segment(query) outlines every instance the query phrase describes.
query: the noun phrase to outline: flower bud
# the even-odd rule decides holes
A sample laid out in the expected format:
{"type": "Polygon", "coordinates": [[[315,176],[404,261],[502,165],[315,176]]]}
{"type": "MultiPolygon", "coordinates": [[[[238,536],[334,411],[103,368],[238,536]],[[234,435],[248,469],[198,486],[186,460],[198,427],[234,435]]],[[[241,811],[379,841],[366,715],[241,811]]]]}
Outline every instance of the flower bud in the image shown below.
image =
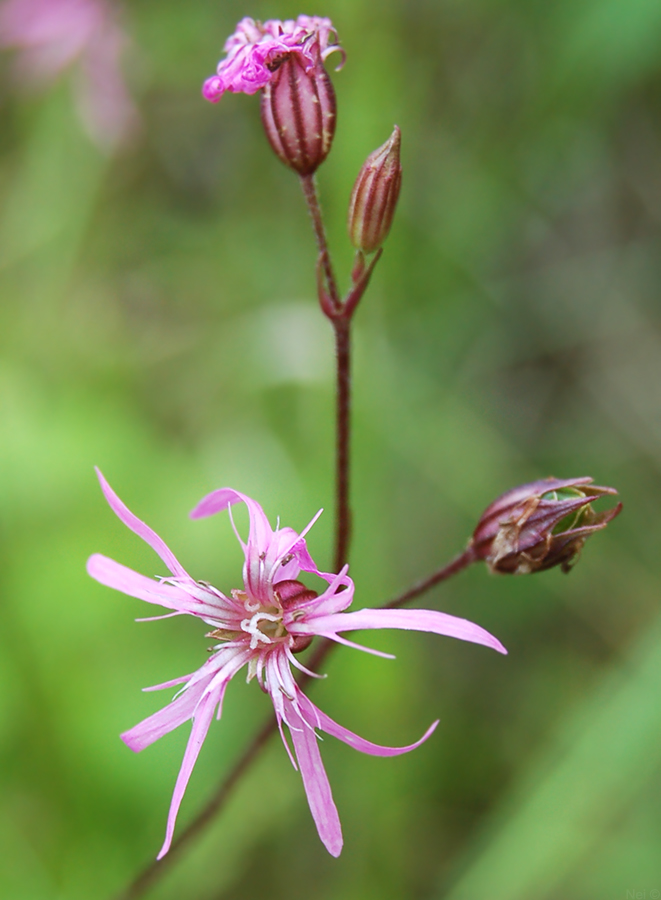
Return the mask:
{"type": "Polygon", "coordinates": [[[621,511],[622,503],[602,513],[595,513],[591,505],[593,500],[605,495],[617,495],[615,488],[593,486],[591,478],[563,480],[548,478],[514,488],[497,498],[484,512],[473,535],[470,545],[478,559],[483,559],[493,572],[513,574],[530,574],[560,565],[563,572],[568,572],[579,556],[585,541],[593,532],[603,529],[621,511]]]}
{"type": "Polygon", "coordinates": [[[336,101],[333,86],[320,58],[314,66],[307,71],[298,55],[293,54],[281,61],[276,62],[273,76],[263,89],[261,100],[261,116],[267,137],[274,151],[283,162],[302,176],[312,174],[325,159],[330,150],[335,130],[336,118],[336,101]]]}
{"type": "Polygon", "coordinates": [[[396,125],[388,141],[368,156],[356,180],[351,197],[348,218],[348,229],[350,238],[354,246],[365,253],[371,253],[379,248],[387,236],[391,226],[400,190],[402,173],[400,161],[401,131],[396,125]]]}

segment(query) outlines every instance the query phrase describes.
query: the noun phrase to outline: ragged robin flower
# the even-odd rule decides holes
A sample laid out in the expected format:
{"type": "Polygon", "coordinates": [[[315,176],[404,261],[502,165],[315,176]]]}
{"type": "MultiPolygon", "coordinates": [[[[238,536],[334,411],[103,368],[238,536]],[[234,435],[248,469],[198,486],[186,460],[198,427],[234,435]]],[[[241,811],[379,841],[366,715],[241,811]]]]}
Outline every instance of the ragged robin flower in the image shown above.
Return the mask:
{"type": "Polygon", "coordinates": [[[216,103],[226,91],[253,94],[262,90],[261,105],[262,120],[270,145],[282,161],[301,175],[310,175],[324,161],[330,149],[335,130],[336,104],[334,89],[322,63],[332,52],[341,50],[334,27],[329,18],[301,15],[295,20],[269,20],[263,23],[246,17],[238,23],[235,33],[227,40],[224,48],[227,55],[218,65],[216,74],[205,81],[202,91],[204,98],[216,103]]]}
{"type": "Polygon", "coordinates": [[[432,610],[368,609],[346,612],[354,597],[354,585],[345,566],[337,575],[319,571],[308,551],[304,537],[316,517],[301,534],[288,527],[272,529],[259,503],[228,487],[217,490],[205,497],[190,514],[199,519],[243,502],[248,508],[250,527],[246,544],[236,533],[244,552],[243,586],[226,594],[204,582],[195,581],[184,569],[159,536],[127,509],[99,472],[100,482],[106,499],[120,520],[153,548],[171,573],[157,580],[142,575],[102,555],[93,555],[88,562],[88,572],[97,580],[126,594],[173,610],[169,615],[191,614],[207,624],[206,637],[215,641],[210,658],[195,672],[169,681],[149,690],[182,686],[172,702],[122,735],[124,742],[138,752],[189,719],[194,721],[171,803],[161,858],[170,848],[176,819],[185,788],[214,714],[220,718],[225,691],[232,677],[246,665],[248,681],[255,679],[272,701],[283,742],[294,767],[300,770],[310,809],[321,839],[331,855],[339,856],[342,846],[341,826],[319,750],[317,730],[333,735],[361,752],[378,756],[393,756],[413,750],[431,735],[438,722],[434,722],[417,742],[405,747],[385,747],[369,742],[336,723],[309,700],[294,680],[291,667],[307,671],[295,657],[316,635],[382,656],[389,656],[348,641],[342,634],[349,631],[386,628],[426,631],[484,645],[506,653],[499,641],[479,626],[463,619],[432,610]],[[298,580],[301,571],[320,578],[327,585],[320,594],[298,580]],[[293,747],[291,752],[283,726],[288,728],[293,747]]]}

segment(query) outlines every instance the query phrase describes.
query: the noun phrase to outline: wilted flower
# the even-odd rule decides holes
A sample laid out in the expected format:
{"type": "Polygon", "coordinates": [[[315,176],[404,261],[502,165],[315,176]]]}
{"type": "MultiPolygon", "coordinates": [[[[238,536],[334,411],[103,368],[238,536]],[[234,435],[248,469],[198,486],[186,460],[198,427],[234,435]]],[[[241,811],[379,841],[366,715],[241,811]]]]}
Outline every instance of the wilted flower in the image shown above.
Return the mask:
{"type": "Polygon", "coordinates": [[[337,575],[320,572],[309,554],[304,537],[316,517],[300,535],[287,526],[273,531],[260,505],[248,497],[227,487],[207,495],[190,514],[194,519],[208,516],[243,501],[251,519],[247,544],[239,537],[245,556],[243,587],[226,594],[189,576],[163,541],[122,503],[99,473],[99,478],[106,498],[117,516],[156,551],[171,573],[159,581],[143,576],[101,555],[91,556],[87,570],[97,581],[130,595],[173,610],[171,615],[189,614],[199,618],[213,629],[205,635],[217,641],[210,657],[196,672],[161,684],[151,690],[183,685],[173,702],[122,735],[122,739],[137,752],[189,719],[194,721],[171,804],[164,843],[159,858],[169,851],[176,817],[189,777],[215,712],[219,719],[227,683],[244,666],[248,666],[248,680],[256,678],[262,690],[270,694],[282,738],[294,766],[298,763],[310,808],[322,842],[335,857],[342,849],[341,826],[319,751],[316,728],[336,737],[364,753],[389,757],[413,750],[432,734],[436,721],[414,745],[396,748],[378,746],[342,727],[316,707],[300,690],[292,675],[291,666],[307,671],[293,655],[305,648],[316,634],[384,657],[389,655],[362,647],[339,635],[345,631],[388,628],[426,631],[483,644],[504,653],[502,645],[486,631],[469,621],[435,611],[372,609],[344,612],[353,600],[354,586],[345,566],[337,575]],[[327,585],[320,595],[297,580],[301,571],[320,577],[327,585]],[[290,751],[282,723],[289,727],[294,753],[290,751]]]}
{"type": "Polygon", "coordinates": [[[392,223],[401,185],[402,169],[400,163],[401,131],[396,125],[388,141],[368,156],[359,173],[352,192],[348,216],[348,229],[350,238],[354,246],[365,253],[371,253],[380,247],[388,234],[392,223]]]}
{"type": "Polygon", "coordinates": [[[50,83],[64,71],[76,65],[75,97],[80,117],[91,138],[104,149],[111,149],[129,136],[137,122],[137,113],[121,73],[121,56],[127,43],[126,35],[117,22],[114,9],[106,0],[7,0],[0,7],[0,46],[17,50],[14,69],[17,82],[23,86],[38,86],[50,83]]]}
{"type": "Polygon", "coordinates": [[[240,21],[234,34],[227,39],[224,49],[228,56],[218,63],[217,74],[207,79],[203,86],[203,96],[212,102],[217,102],[226,91],[253,94],[263,88],[271,81],[281,65],[294,56],[308,74],[333,52],[341,49],[331,19],[301,15],[295,20],[269,20],[263,23],[247,17],[240,21]]]}
{"type": "Polygon", "coordinates": [[[563,572],[568,572],[579,556],[586,539],[593,533],[604,528],[621,510],[622,504],[600,513],[594,513],[591,503],[600,497],[617,495],[615,488],[594,486],[591,477],[563,480],[551,478],[540,480],[514,488],[497,498],[484,512],[472,537],[471,546],[477,557],[486,561],[492,571],[513,574],[528,574],[560,565],[563,572]]]}
{"type": "Polygon", "coordinates": [[[262,23],[246,17],[238,23],[236,32],[225,43],[226,58],[219,63],[216,74],[205,81],[202,92],[206,99],[216,103],[226,91],[252,94],[262,89],[261,108],[262,121],[271,146],[283,162],[302,175],[312,174],[325,158],[330,149],[335,130],[336,104],[333,86],[323,66],[324,61],[333,51],[341,50],[331,19],[301,15],[295,20],[269,20],[262,23]]]}

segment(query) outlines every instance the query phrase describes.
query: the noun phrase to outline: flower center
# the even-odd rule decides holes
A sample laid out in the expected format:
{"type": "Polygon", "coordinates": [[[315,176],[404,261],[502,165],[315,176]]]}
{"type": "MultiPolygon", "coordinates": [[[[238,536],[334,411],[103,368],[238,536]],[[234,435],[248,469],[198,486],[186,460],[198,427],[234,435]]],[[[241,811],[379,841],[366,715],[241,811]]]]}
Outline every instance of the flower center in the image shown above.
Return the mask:
{"type": "Polygon", "coordinates": [[[283,624],[281,611],[260,609],[249,618],[242,620],[240,628],[251,636],[250,643],[251,649],[255,649],[260,645],[271,644],[286,636],[287,632],[283,624]]]}
{"type": "Polygon", "coordinates": [[[232,590],[232,597],[245,609],[246,616],[234,625],[217,628],[205,636],[222,640],[235,640],[240,632],[250,636],[250,650],[278,643],[285,643],[295,654],[309,646],[313,637],[304,635],[289,635],[283,621],[284,613],[289,612],[318,596],[316,592],[309,589],[302,583],[294,580],[284,580],[274,585],[274,593],[278,606],[252,598],[243,590],[232,590]]]}

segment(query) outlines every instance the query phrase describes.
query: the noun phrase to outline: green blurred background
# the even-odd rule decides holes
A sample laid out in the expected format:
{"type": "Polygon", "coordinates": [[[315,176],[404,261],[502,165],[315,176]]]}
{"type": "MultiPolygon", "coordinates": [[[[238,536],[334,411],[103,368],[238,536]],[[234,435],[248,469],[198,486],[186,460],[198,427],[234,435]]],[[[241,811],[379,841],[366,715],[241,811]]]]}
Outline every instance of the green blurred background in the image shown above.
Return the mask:
{"type": "MultiPolygon", "coordinates": [[[[241,553],[225,517],[193,523],[186,514],[204,493],[227,484],[258,498],[271,518],[300,529],[321,505],[328,509],[308,539],[315,559],[328,567],[332,527],[332,339],[314,301],[314,243],[295,177],[273,156],[261,132],[257,97],[226,96],[217,107],[203,102],[199,89],[239,17],[331,16],[347,51],[347,66],[334,77],[340,107],[335,147],[318,175],[336,261],[344,279],[352,262],[343,224],[350,190],[361,161],[399,124],[403,133],[404,180],[398,218],[356,321],[353,574],[358,606],[380,604],[460,551],[485,505],[512,485],[547,475],[592,477],[620,489],[626,512],[589,544],[575,572],[497,579],[478,566],[424,598],[424,604],[473,619],[499,636],[511,655],[427,635],[370,633],[369,644],[398,654],[394,663],[340,648],[312,696],[331,716],[374,741],[411,742],[437,717],[442,721],[431,741],[407,757],[369,759],[328,737],[322,750],[343,823],[346,847],[338,861],[328,856],[317,838],[300,782],[280,745],[271,746],[201,843],[150,895],[158,899],[391,900],[604,900],[661,896],[661,619],[659,615],[661,460],[661,6],[657,0],[334,0],[316,8],[255,0],[137,0],[126,4],[124,24],[132,39],[126,70],[143,122],[132,145],[110,159],[89,144],[74,113],[68,75],[40,96],[15,93],[4,53],[0,87],[0,500],[2,612],[0,638],[0,896],[9,900],[86,900],[111,896],[158,851],[188,727],[134,756],[117,736],[163,704],[171,694],[140,694],[140,688],[194,670],[206,655],[199,622],[178,620],[136,626],[147,605],[99,586],[85,575],[85,559],[97,550],[153,575],[162,569],[154,554],[117,521],[103,500],[92,469],[97,463],[126,503],[162,535],[192,574],[227,590],[240,584],[241,553]]],[[[271,709],[267,697],[238,677],[229,691],[222,723],[212,726],[182,807],[180,827],[193,816],[271,709]]]]}

